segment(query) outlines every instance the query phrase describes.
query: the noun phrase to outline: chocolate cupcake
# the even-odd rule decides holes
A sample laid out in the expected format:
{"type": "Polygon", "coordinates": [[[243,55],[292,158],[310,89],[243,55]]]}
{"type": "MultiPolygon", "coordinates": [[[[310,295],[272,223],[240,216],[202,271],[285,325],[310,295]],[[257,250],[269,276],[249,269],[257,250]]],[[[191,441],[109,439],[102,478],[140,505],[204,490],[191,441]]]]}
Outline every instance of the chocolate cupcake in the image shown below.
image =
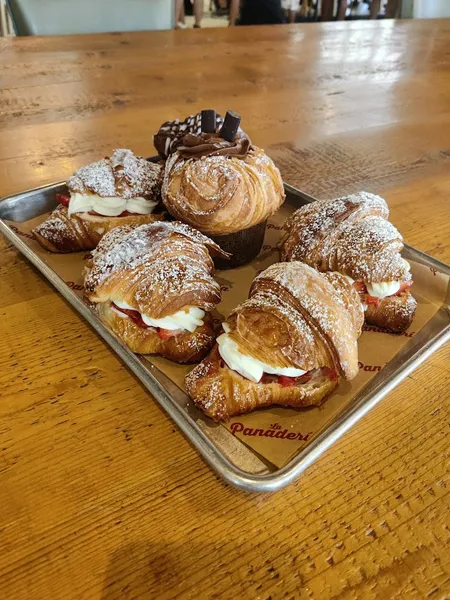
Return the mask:
{"type": "Polygon", "coordinates": [[[267,219],[278,210],[285,198],[283,183],[278,169],[264,151],[252,145],[248,135],[239,128],[240,117],[229,111],[221,126],[217,126],[218,121],[214,111],[202,111],[203,132],[197,133],[188,133],[166,145],[176,147],[176,152],[170,155],[166,163],[162,192],[162,199],[169,213],[177,219],[187,223],[213,239],[226,251],[233,255],[230,261],[218,260],[217,268],[232,268],[246,264],[257,256],[262,247],[267,219]]]}

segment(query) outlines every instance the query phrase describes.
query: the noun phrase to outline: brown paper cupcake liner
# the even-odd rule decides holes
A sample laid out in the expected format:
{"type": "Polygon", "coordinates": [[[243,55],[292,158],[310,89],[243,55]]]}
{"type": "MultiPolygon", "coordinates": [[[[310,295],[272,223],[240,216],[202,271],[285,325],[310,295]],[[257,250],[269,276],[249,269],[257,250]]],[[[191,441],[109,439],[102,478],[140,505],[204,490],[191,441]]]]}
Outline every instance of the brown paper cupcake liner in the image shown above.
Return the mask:
{"type": "Polygon", "coordinates": [[[212,240],[218,244],[222,249],[233,256],[228,260],[220,258],[215,258],[214,263],[217,270],[224,270],[242,266],[247,264],[257,257],[263,245],[267,220],[247,229],[230,234],[219,236],[210,236],[212,240]]]}

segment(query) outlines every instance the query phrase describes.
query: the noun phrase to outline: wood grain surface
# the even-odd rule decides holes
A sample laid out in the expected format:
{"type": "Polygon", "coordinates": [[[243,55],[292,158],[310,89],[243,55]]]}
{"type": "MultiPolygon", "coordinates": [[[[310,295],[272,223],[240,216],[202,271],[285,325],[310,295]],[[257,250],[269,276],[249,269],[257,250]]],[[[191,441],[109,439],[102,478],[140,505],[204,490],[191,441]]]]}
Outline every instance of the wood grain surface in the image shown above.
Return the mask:
{"type": "MultiPolygon", "coordinates": [[[[218,599],[439,599],[450,598],[449,441],[449,347],[443,348],[416,371],[291,486],[273,495],[251,495],[221,483],[143,388],[98,337],[25,260],[2,239],[0,267],[0,597],[8,600],[213,598],[218,599]]],[[[118,147],[129,147],[144,155],[152,154],[152,136],[162,121],[209,107],[239,110],[255,143],[270,148],[287,181],[319,196],[336,196],[354,188],[381,191],[392,207],[392,218],[408,242],[450,263],[450,21],[384,21],[177,32],[118,34],[56,38],[0,39],[0,196],[65,178],[79,166],[118,147]]]]}

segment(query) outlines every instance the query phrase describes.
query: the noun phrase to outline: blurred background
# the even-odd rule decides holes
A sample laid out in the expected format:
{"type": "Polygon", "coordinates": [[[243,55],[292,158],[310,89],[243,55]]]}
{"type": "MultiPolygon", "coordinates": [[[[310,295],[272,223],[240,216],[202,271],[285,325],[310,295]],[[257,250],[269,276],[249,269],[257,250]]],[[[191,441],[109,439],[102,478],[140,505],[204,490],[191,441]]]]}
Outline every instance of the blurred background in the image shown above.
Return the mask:
{"type": "Polygon", "coordinates": [[[393,18],[429,18],[450,17],[450,0],[75,0],[0,0],[0,36],[25,35],[55,35],[117,31],[147,30],[224,27],[242,24],[265,24],[343,20],[393,18]]]}

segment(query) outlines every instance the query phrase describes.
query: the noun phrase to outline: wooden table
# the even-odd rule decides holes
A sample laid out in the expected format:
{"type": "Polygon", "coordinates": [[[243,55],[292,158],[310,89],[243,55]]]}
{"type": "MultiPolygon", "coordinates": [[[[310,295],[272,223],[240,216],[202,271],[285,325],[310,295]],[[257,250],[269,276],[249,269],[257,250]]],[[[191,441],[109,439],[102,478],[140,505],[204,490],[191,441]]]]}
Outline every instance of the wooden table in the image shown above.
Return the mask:
{"type": "MultiPolygon", "coordinates": [[[[0,597],[6,599],[134,599],[198,598],[443,599],[450,593],[450,526],[448,489],[449,347],[434,355],[290,487],[273,495],[251,495],[224,485],[210,470],[149,395],[90,328],[4,240],[0,260],[1,371],[0,436],[0,597]]],[[[116,147],[130,147],[143,155],[152,153],[152,135],[162,121],[209,107],[232,108],[245,115],[244,125],[256,143],[268,147],[281,166],[285,180],[321,197],[363,188],[381,192],[391,204],[393,220],[409,243],[450,262],[450,80],[450,21],[402,21],[84,36],[61,38],[0,40],[0,195],[66,178],[76,168],[116,147]]]]}

